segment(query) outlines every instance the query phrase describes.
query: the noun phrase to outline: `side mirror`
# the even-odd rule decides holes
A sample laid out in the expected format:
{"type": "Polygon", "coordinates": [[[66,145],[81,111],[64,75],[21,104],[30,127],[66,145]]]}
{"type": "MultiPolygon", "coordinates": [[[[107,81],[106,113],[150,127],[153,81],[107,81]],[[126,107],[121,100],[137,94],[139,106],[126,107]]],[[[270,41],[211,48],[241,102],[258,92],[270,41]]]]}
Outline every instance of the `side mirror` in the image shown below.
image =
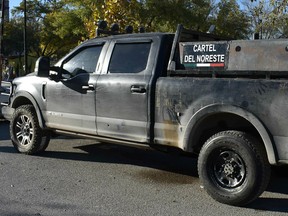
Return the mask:
{"type": "Polygon", "coordinates": [[[36,76],[43,77],[49,77],[50,65],[50,58],[48,57],[42,56],[41,58],[40,56],[36,62],[35,66],[35,70],[36,76]]]}

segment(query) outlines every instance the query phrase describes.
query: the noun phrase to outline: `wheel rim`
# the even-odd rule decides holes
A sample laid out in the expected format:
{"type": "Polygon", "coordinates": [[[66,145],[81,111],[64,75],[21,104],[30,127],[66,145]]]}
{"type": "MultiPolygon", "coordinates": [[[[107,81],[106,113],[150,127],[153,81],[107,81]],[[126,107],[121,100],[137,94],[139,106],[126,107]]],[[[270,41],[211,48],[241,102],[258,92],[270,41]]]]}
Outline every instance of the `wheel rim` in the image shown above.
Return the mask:
{"type": "Polygon", "coordinates": [[[245,164],[243,160],[240,155],[235,152],[231,150],[225,150],[217,153],[215,160],[213,163],[212,167],[212,171],[214,175],[214,177],[218,185],[227,189],[232,189],[237,187],[241,185],[243,182],[245,178],[246,174],[245,164]]]}
{"type": "Polygon", "coordinates": [[[28,145],[32,142],[34,131],[33,125],[31,119],[26,115],[22,115],[17,118],[17,119],[15,127],[15,133],[18,143],[23,146],[27,146],[28,145]]]}

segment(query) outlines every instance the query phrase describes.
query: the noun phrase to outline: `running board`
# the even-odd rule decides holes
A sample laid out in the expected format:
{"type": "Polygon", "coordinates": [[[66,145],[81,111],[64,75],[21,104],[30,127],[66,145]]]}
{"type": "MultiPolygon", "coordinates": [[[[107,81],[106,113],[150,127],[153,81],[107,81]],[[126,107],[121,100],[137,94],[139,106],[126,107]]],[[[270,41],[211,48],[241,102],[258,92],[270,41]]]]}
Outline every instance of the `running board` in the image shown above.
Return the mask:
{"type": "Polygon", "coordinates": [[[131,146],[145,147],[149,147],[149,144],[145,143],[134,142],[125,140],[122,140],[110,138],[98,136],[94,135],[96,136],[91,135],[83,134],[72,132],[65,131],[61,130],[55,130],[54,132],[58,134],[60,134],[70,136],[83,138],[94,139],[101,142],[105,142],[110,143],[119,144],[131,146]]]}

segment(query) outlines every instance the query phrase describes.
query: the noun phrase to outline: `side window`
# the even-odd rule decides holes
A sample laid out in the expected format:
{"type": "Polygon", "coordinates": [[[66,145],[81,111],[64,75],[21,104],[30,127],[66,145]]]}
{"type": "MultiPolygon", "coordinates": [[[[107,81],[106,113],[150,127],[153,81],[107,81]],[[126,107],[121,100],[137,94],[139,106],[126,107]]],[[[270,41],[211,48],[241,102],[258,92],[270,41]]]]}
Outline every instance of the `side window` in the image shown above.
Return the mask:
{"type": "Polygon", "coordinates": [[[63,65],[63,69],[75,76],[76,75],[82,73],[91,73],[95,72],[97,63],[102,49],[102,46],[95,46],[93,47],[89,47],[84,49],[79,52],[69,60],[63,65]]]}
{"type": "Polygon", "coordinates": [[[115,44],[115,45],[110,62],[110,64],[108,70],[109,73],[138,73],[146,69],[148,58],[150,51],[151,43],[122,43],[118,44],[115,44]]]}

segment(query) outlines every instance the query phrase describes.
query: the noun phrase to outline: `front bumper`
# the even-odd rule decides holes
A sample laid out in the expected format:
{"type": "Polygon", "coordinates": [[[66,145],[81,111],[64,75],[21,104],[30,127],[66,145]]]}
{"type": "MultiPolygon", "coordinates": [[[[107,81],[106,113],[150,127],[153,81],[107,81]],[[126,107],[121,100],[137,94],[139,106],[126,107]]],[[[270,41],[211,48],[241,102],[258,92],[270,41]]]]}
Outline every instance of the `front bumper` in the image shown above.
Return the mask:
{"type": "Polygon", "coordinates": [[[8,106],[3,106],[1,109],[1,113],[2,115],[5,119],[10,121],[12,118],[13,114],[15,110],[15,109],[8,106]]]}

